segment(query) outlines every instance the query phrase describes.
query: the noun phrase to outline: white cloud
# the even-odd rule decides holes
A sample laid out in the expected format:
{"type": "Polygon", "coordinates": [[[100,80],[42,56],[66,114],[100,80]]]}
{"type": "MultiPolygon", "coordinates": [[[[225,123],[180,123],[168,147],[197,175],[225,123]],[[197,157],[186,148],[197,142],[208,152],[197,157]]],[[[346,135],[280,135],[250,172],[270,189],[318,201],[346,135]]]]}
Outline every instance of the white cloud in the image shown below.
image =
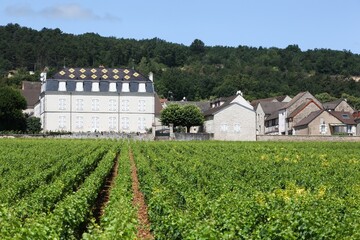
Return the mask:
{"type": "Polygon", "coordinates": [[[65,5],[61,5],[43,8],[44,9],[35,10],[28,6],[8,6],[5,10],[6,14],[14,16],[23,17],[43,17],[56,19],[75,20],[95,20],[118,21],[122,20],[118,17],[111,15],[107,13],[104,16],[96,14],[90,9],[84,8],[77,4],[67,4],[65,5]]]}

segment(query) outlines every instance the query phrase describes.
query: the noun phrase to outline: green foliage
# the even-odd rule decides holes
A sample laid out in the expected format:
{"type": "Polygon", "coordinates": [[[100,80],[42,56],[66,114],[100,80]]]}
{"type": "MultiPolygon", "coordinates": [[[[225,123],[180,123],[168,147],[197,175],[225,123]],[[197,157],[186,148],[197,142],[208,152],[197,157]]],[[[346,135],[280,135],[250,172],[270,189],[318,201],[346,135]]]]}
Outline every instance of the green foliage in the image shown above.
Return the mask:
{"type": "Polygon", "coordinates": [[[180,106],[179,104],[171,104],[161,111],[161,115],[160,120],[161,121],[163,125],[169,126],[172,123],[175,129],[178,126],[182,126],[187,128],[187,132],[189,132],[191,126],[201,126],[204,121],[204,117],[201,111],[197,106],[189,104],[185,104],[184,106],[180,106]]]}
{"type": "Polygon", "coordinates": [[[204,52],[205,52],[205,46],[204,42],[200,41],[202,40],[196,39],[195,39],[190,46],[190,51],[196,54],[200,54],[204,52]]]}
{"type": "Polygon", "coordinates": [[[178,104],[171,104],[161,111],[161,115],[160,120],[162,124],[168,126],[171,124],[173,124],[174,128],[177,126],[181,126],[182,124],[182,116],[183,112],[182,111],[182,107],[178,104]]]}
{"type": "MultiPolygon", "coordinates": [[[[104,182],[114,164],[115,152],[120,150],[119,142],[108,141],[40,140],[10,140],[2,139],[0,143],[0,177],[0,218],[1,222],[0,229],[0,239],[80,239],[87,223],[91,222],[92,209],[104,182]],[[26,149],[26,155],[22,152],[26,149]]],[[[121,168],[121,180],[125,180],[126,191],[121,187],[123,195],[118,201],[128,205],[121,206],[121,218],[112,219],[110,223],[105,224],[106,220],[104,220],[104,226],[113,225],[104,231],[104,236],[123,236],[128,239],[134,239],[135,233],[134,210],[131,205],[131,192],[128,192],[129,188],[130,171],[121,168]]],[[[119,203],[108,208],[108,211],[119,214],[119,203]]],[[[93,230],[94,238],[97,236],[93,230]]]]}
{"type": "MultiPolygon", "coordinates": [[[[290,45],[283,49],[273,47],[271,48],[240,46],[236,47],[216,46],[205,46],[204,42],[197,38],[188,46],[166,42],[158,38],[140,40],[105,37],[92,33],[77,35],[63,33],[60,29],[44,29],[38,31],[14,24],[0,26],[0,76],[5,76],[9,70],[21,69],[34,71],[38,74],[45,66],[49,67],[48,77],[64,66],[89,67],[97,67],[101,65],[108,67],[133,67],[146,75],[151,71],[155,74],[155,85],[157,93],[162,96],[167,97],[170,90],[173,94],[175,100],[181,100],[184,96],[189,100],[209,99],[211,96],[224,97],[232,95],[239,89],[246,94],[248,99],[262,98],[277,95],[295,95],[301,91],[309,91],[313,94],[328,93],[333,97],[340,98],[342,94],[357,96],[360,91],[360,82],[351,81],[352,76],[360,77],[360,55],[345,51],[336,51],[328,49],[318,49],[303,51],[296,45],[290,45]]],[[[1,78],[0,84],[15,85],[29,77],[21,74],[13,79],[1,78]]]]}
{"type": "Polygon", "coordinates": [[[0,131],[7,131],[11,130],[26,131],[26,122],[25,117],[21,110],[26,108],[26,102],[25,98],[21,95],[19,91],[10,87],[4,86],[0,88],[0,131]]]}
{"type": "Polygon", "coordinates": [[[359,239],[360,196],[358,189],[360,162],[358,161],[359,147],[358,143],[248,143],[192,142],[149,142],[134,147],[134,153],[137,163],[140,182],[147,201],[152,231],[156,239],[339,239],[359,239]]]}
{"type": "Polygon", "coordinates": [[[34,117],[28,117],[26,120],[26,132],[29,133],[34,134],[38,133],[42,130],[41,127],[41,123],[40,118],[34,117]]]}
{"type": "Polygon", "coordinates": [[[337,99],[337,98],[330,95],[329,93],[325,92],[324,93],[320,93],[315,95],[316,98],[322,103],[329,102],[337,99]]]}
{"type": "Polygon", "coordinates": [[[186,127],[187,128],[187,132],[190,132],[190,127],[195,126],[200,126],[202,125],[204,121],[204,117],[201,111],[197,106],[189,104],[185,105],[184,105],[182,110],[183,112],[182,119],[183,117],[182,124],[182,125],[186,127]]]}

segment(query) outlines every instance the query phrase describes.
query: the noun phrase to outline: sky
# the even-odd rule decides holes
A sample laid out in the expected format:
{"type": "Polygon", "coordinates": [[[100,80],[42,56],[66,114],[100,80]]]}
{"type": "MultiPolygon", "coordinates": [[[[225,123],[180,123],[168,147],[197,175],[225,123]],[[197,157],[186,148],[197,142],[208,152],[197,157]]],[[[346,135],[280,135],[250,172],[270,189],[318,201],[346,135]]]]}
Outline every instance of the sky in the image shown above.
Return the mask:
{"type": "Polygon", "coordinates": [[[206,46],[227,46],[236,47],[240,45],[252,47],[269,47],[285,48],[289,45],[296,44],[303,50],[324,48],[335,50],[346,50],[360,55],[360,0],[208,0],[134,0],[130,1],[118,0],[75,0],[71,1],[43,0],[1,0],[0,11],[0,25],[4,26],[10,23],[17,23],[22,26],[38,30],[43,28],[60,29],[63,33],[80,34],[92,32],[105,37],[110,36],[121,38],[144,39],[159,38],[169,42],[183,44],[188,46],[196,39],[202,40],[206,46]]]}

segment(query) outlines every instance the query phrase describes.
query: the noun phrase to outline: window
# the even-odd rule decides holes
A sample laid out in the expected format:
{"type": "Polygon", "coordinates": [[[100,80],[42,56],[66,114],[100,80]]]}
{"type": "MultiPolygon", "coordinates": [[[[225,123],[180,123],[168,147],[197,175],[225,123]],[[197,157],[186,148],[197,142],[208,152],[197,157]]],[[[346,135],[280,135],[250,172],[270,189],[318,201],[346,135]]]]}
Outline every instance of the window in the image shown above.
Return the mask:
{"type": "Polygon", "coordinates": [[[66,110],[66,99],[61,98],[60,100],[59,98],[59,110],[66,110]]]}
{"type": "Polygon", "coordinates": [[[342,118],[345,119],[350,119],[349,115],[347,114],[342,114],[342,118]]]}
{"type": "Polygon", "coordinates": [[[145,130],[145,121],[146,121],[144,117],[139,117],[138,120],[138,130],[145,130]]]}
{"type": "Polygon", "coordinates": [[[66,82],[59,82],[58,92],[59,91],[66,91],[66,82]]]}
{"type": "Polygon", "coordinates": [[[58,122],[59,120],[58,124],[59,122],[59,129],[64,129],[66,126],[66,117],[64,116],[59,116],[58,122]]]}
{"type": "Polygon", "coordinates": [[[123,111],[129,111],[129,100],[122,100],[121,105],[122,112],[123,111]]]}
{"type": "Polygon", "coordinates": [[[109,102],[109,111],[116,111],[117,109],[116,99],[110,99],[109,102]]]}
{"type": "Polygon", "coordinates": [[[129,129],[129,118],[127,117],[123,117],[121,121],[122,129],[125,130],[129,129]]]}
{"type": "Polygon", "coordinates": [[[83,82],[76,82],[76,87],[75,91],[84,91],[83,84],[83,82]]]}
{"type": "Polygon", "coordinates": [[[92,128],[94,131],[99,129],[99,117],[92,117],[92,128]]]}
{"type": "Polygon", "coordinates": [[[145,110],[145,100],[139,100],[138,105],[138,109],[140,112],[144,112],[145,110]]]}
{"type": "Polygon", "coordinates": [[[321,124],[320,127],[320,133],[322,134],[326,134],[327,130],[326,124],[321,124]]]}
{"type": "Polygon", "coordinates": [[[100,91],[99,86],[99,82],[93,82],[92,85],[92,92],[99,92],[100,91]]]}
{"type": "Polygon", "coordinates": [[[224,123],[220,125],[220,128],[221,132],[227,132],[228,130],[228,125],[225,123],[224,123]]]}
{"type": "Polygon", "coordinates": [[[139,83],[138,93],[139,92],[146,92],[146,87],[145,83],[139,83]]]}
{"type": "Polygon", "coordinates": [[[112,131],[116,130],[117,120],[116,122],[116,117],[109,117],[109,130],[112,131]]]}
{"type": "Polygon", "coordinates": [[[239,133],[240,133],[241,128],[240,130],[240,124],[236,123],[238,124],[234,124],[234,132],[239,133]]]}
{"type": "Polygon", "coordinates": [[[82,129],[83,127],[83,117],[81,116],[77,116],[76,119],[76,128],[78,129],[82,129]]]}
{"type": "Polygon", "coordinates": [[[116,90],[116,83],[115,82],[111,82],[110,84],[109,82],[109,92],[116,92],[117,88],[116,90]]]}
{"type": "Polygon", "coordinates": [[[83,101],[84,103],[83,99],[76,99],[76,110],[79,111],[83,111],[83,106],[84,104],[83,101]]]}
{"type": "Polygon", "coordinates": [[[92,111],[99,111],[100,110],[99,103],[99,99],[92,99],[92,111]]]}
{"type": "Polygon", "coordinates": [[[122,92],[130,92],[129,85],[129,83],[122,83],[122,92]]]}

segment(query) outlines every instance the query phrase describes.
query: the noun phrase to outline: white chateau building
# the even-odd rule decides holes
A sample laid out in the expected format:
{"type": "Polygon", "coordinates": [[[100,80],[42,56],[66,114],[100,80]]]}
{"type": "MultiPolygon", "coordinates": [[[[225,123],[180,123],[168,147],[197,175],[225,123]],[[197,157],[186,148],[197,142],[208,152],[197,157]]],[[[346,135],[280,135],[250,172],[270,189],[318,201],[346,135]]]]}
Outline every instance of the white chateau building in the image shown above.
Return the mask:
{"type": "Polygon", "coordinates": [[[144,133],[147,129],[151,128],[155,121],[155,108],[154,104],[155,96],[152,73],[148,78],[144,76],[132,69],[112,68],[103,68],[64,68],[60,72],[56,73],[52,79],[46,79],[46,73],[41,74],[42,85],[39,100],[34,109],[34,114],[41,119],[42,127],[44,131],[59,131],[82,132],[94,131],[117,132],[137,132],[144,133]]]}

